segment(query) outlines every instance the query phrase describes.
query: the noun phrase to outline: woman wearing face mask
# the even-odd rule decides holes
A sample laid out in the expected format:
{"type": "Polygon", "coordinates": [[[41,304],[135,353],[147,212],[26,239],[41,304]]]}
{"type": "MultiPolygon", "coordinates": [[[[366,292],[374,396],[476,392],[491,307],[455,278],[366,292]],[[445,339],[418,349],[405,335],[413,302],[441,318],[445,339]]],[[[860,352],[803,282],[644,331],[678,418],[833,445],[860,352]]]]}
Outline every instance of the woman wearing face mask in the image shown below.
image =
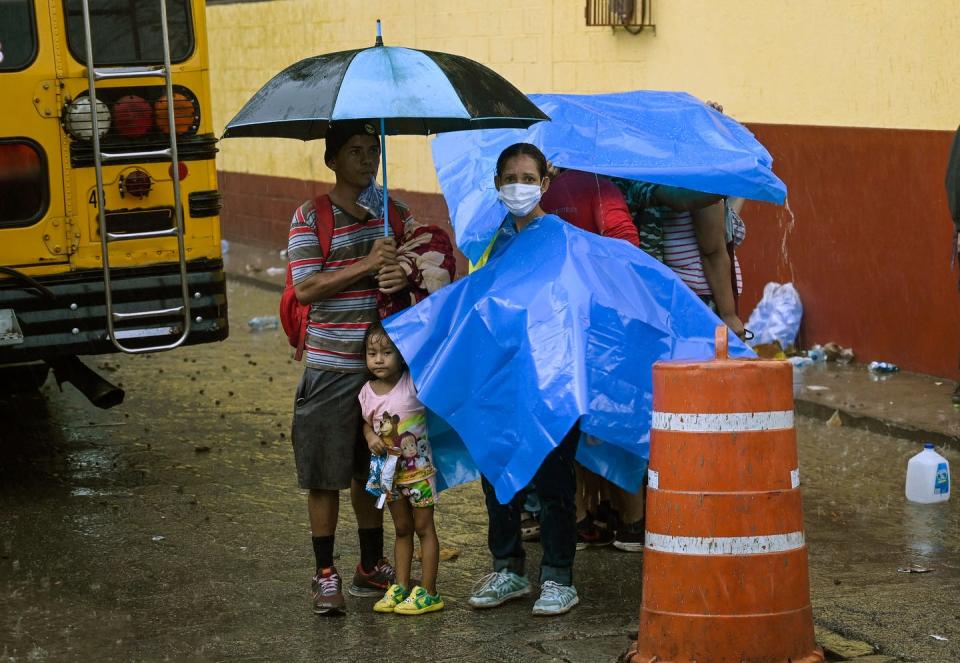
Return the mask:
{"type": "Polygon", "coordinates": [[[504,248],[515,235],[522,231],[534,220],[546,214],[540,206],[541,197],[548,190],[550,181],[547,172],[547,161],[542,152],[534,145],[527,143],[517,143],[505,148],[498,158],[494,180],[501,201],[507,208],[509,213],[491,242],[477,262],[470,265],[471,272],[481,267],[494,255],[504,248]]]}
{"type": "MultiPolygon", "coordinates": [[[[548,454],[532,479],[540,499],[540,537],[543,550],[539,580],[541,587],[540,595],[533,607],[533,614],[546,616],[566,613],[580,601],[572,582],[572,570],[577,541],[575,495],[576,490],[575,457],[580,431],[575,425],[558,446],[548,454]]],[[[524,563],[525,555],[521,537],[521,520],[524,492],[520,492],[507,504],[500,504],[489,479],[481,477],[488,515],[488,544],[493,560],[493,571],[478,582],[467,603],[475,609],[491,608],[531,593],[531,584],[525,575],[524,563]]],[[[495,237],[473,269],[478,269],[510,243],[511,239],[545,214],[540,205],[540,198],[549,186],[546,159],[540,150],[531,144],[517,143],[502,151],[497,163],[495,184],[509,212],[495,237]]]]}

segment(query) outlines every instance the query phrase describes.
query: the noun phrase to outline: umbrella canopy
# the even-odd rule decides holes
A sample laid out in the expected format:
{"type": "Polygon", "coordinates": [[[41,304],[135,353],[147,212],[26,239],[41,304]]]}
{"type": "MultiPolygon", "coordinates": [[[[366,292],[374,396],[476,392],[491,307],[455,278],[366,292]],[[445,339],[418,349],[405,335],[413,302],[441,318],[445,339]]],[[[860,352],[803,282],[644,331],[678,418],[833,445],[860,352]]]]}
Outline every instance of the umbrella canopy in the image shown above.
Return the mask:
{"type": "Polygon", "coordinates": [[[299,61],[278,74],[250,99],[227,126],[223,137],[281,137],[307,140],[323,138],[330,122],[341,120],[384,120],[385,134],[425,134],[483,128],[525,127],[550,118],[508,81],[487,67],[467,58],[450,54],[379,45],[374,47],[316,56],[299,61]]]}
{"type": "MultiPolygon", "coordinates": [[[[581,431],[595,439],[581,444],[577,460],[628,490],[636,491],[641,477],[630,469],[644,466],[652,414],[652,364],[659,359],[706,359],[714,356],[714,333],[721,320],[667,267],[626,242],[585,232],[550,214],[533,221],[482,268],[385,321],[384,326],[408,364],[422,402],[458,433],[482,473],[493,483],[499,500],[504,503],[529,482],[546,456],[579,420],[581,431]]],[[[435,453],[435,461],[449,483],[469,474],[460,467],[444,467],[445,457],[435,453]]],[[[736,337],[730,339],[730,356],[754,356],[736,337]]]]}
{"type": "Polygon", "coordinates": [[[439,136],[433,143],[433,157],[460,248],[474,262],[483,252],[506,213],[493,186],[496,159],[504,147],[520,141],[536,144],[555,165],[610,176],[678,186],[699,191],[784,203],[787,188],[772,171],[772,157],[745,127],[686,93],[650,91],[633,92],[595,95],[535,94],[530,97],[553,121],[532,126],[529,130],[478,131],[451,137],[439,136]]]}
{"type": "Polygon", "coordinates": [[[465,57],[445,53],[384,46],[379,19],[375,47],[316,56],[299,61],[278,74],[250,99],[225,129],[224,137],[278,137],[308,140],[324,137],[331,122],[347,120],[370,120],[379,122],[382,148],[382,208],[384,212],[384,233],[389,235],[386,135],[407,134],[427,134],[471,129],[525,127],[549,118],[515,87],[489,68],[465,57]]]}

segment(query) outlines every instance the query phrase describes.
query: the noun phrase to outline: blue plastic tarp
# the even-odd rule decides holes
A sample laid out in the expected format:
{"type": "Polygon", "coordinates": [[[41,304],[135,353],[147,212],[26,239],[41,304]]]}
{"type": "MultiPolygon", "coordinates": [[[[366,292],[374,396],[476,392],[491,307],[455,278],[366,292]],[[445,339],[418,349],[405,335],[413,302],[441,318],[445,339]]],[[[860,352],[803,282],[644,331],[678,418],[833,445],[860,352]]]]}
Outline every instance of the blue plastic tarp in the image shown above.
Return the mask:
{"type": "MultiPolygon", "coordinates": [[[[628,490],[637,490],[648,451],[652,398],[652,364],[659,359],[706,359],[714,355],[714,332],[720,321],[713,312],[667,267],[625,242],[584,232],[551,214],[533,221],[482,268],[385,321],[385,327],[408,364],[422,402],[463,440],[475,465],[493,483],[499,500],[504,503],[528,484],[549,451],[579,422],[581,431],[603,443],[581,443],[577,459],[628,490]]],[[[443,476],[470,478],[469,467],[448,467],[434,448],[435,463],[443,476]]],[[[752,352],[736,338],[730,338],[730,356],[753,356],[752,352]]],[[[434,444],[442,435],[430,428],[434,444]]],[[[452,456],[463,464],[465,455],[452,456]]]]}
{"type": "Polygon", "coordinates": [[[535,124],[528,129],[492,129],[439,135],[432,143],[433,160],[452,219],[458,247],[474,262],[486,247],[507,211],[498,200],[493,182],[496,159],[504,148],[516,142],[533,142],[557,166],[606,175],[782,204],[786,196],[786,186],[772,171],[772,157],[745,127],[726,115],[713,110],[689,94],[677,92],[639,91],[613,94],[591,95],[534,94],[529,96],[552,120],[535,124]]]}

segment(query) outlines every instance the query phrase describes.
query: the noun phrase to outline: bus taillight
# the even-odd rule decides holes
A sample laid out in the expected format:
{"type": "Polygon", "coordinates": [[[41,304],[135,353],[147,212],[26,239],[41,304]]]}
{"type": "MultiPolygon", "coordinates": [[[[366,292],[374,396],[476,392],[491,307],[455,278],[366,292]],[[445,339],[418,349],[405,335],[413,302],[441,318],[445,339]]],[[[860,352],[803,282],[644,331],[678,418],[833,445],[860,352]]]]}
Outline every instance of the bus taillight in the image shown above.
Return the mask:
{"type": "MultiPolygon", "coordinates": [[[[88,96],[82,96],[69,103],[64,116],[64,126],[67,132],[77,140],[90,141],[93,135],[90,100],[88,96]]],[[[101,138],[111,129],[111,117],[107,105],[98,99],[95,99],[99,137],[101,138]]]]}
{"type": "MultiPolygon", "coordinates": [[[[174,92],[174,113],[176,134],[181,135],[190,132],[195,132],[199,125],[200,118],[199,105],[195,97],[188,90],[174,92]]],[[[165,133],[169,133],[168,105],[166,95],[162,95],[154,105],[156,126],[165,133]]]]}
{"type": "Polygon", "coordinates": [[[116,130],[122,135],[128,137],[137,137],[145,135],[153,126],[153,114],[151,106],[146,100],[139,96],[133,94],[124,96],[117,100],[112,109],[113,120],[116,130]]]}

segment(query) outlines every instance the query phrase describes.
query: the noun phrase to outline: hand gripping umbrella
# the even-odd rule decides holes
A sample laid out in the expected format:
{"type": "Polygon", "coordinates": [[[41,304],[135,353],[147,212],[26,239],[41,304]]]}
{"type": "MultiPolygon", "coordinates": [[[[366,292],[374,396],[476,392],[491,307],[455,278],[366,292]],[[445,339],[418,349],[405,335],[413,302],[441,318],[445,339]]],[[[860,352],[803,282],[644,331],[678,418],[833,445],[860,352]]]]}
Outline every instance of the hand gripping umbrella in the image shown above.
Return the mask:
{"type": "Polygon", "coordinates": [[[388,232],[388,211],[386,135],[425,135],[453,131],[489,128],[524,128],[549,118],[519,90],[491,69],[462,56],[383,45],[379,19],[374,47],[310,57],[295,63],[275,76],[252,97],[226,127],[223,137],[282,137],[310,140],[324,137],[331,122],[342,120],[367,120],[379,123],[382,147],[384,229],[388,232]]]}

